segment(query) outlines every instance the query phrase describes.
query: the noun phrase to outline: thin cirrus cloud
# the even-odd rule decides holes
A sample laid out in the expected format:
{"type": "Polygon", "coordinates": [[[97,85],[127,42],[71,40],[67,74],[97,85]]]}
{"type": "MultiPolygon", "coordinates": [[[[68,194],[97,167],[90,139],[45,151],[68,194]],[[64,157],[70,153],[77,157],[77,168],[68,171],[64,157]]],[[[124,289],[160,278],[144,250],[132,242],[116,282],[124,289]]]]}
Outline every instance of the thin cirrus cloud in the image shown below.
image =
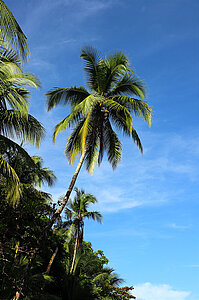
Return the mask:
{"type": "Polygon", "coordinates": [[[173,289],[170,285],[166,284],[162,284],[156,285],[148,282],[136,286],[134,291],[133,294],[135,294],[137,300],[188,300],[188,296],[190,295],[190,292],[186,291],[178,291],[173,289]]]}
{"type": "Polygon", "coordinates": [[[191,224],[185,225],[181,225],[174,223],[169,223],[171,224],[167,224],[166,227],[173,229],[186,230],[191,228],[193,226],[191,224]]]}

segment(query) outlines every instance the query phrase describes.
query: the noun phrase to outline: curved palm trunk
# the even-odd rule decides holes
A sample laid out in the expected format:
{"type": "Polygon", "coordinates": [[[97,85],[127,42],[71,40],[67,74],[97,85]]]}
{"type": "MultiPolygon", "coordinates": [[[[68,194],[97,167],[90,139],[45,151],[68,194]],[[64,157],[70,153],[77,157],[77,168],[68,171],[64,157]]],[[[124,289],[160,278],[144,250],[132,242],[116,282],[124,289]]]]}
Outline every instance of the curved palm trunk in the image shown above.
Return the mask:
{"type": "Polygon", "coordinates": [[[47,267],[46,271],[46,275],[49,275],[51,267],[56,256],[58,251],[58,247],[56,247],[55,251],[51,257],[51,258],[47,267]]]}
{"type": "MultiPolygon", "coordinates": [[[[43,233],[37,241],[38,245],[39,246],[39,243],[45,238],[47,233],[53,225],[58,217],[59,217],[68,201],[73,188],[75,184],[76,180],[84,161],[87,152],[88,146],[84,149],[79,162],[77,166],[69,186],[67,191],[61,204],[57,210],[56,210],[49,223],[44,230],[43,233]]],[[[25,271],[24,272],[21,285],[18,291],[17,291],[13,300],[17,300],[20,299],[24,285],[25,281],[25,279],[27,276],[31,267],[32,263],[34,260],[39,250],[39,247],[38,248],[37,248],[33,250],[31,259],[30,259],[25,271]]]]}

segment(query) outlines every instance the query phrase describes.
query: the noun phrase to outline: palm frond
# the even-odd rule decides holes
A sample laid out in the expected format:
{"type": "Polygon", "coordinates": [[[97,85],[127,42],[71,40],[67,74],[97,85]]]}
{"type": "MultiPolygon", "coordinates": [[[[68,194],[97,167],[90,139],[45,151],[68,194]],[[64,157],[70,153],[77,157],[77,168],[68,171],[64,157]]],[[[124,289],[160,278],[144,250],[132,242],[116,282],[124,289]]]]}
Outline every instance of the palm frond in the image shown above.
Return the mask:
{"type": "Polygon", "coordinates": [[[33,156],[31,157],[35,164],[35,170],[32,170],[32,175],[34,176],[34,180],[33,181],[34,185],[41,187],[41,184],[48,184],[48,186],[53,186],[56,180],[56,176],[55,176],[53,171],[45,167],[44,169],[42,166],[43,160],[41,157],[35,156],[33,156]]]}
{"type": "Polygon", "coordinates": [[[85,160],[86,170],[87,168],[88,172],[92,174],[94,169],[97,165],[98,161],[99,149],[99,141],[98,132],[97,128],[94,132],[94,130],[91,130],[87,137],[88,142],[87,142],[89,145],[86,155],[85,160]]]}
{"type": "Polygon", "coordinates": [[[116,116],[119,116],[120,120],[123,119],[123,122],[127,125],[125,126],[129,129],[130,133],[132,129],[132,117],[130,113],[127,108],[118,102],[115,101],[111,99],[107,99],[109,100],[105,100],[103,104],[109,111],[110,109],[110,115],[112,111],[114,111],[116,116]]]}
{"type": "Polygon", "coordinates": [[[20,183],[20,181],[15,171],[4,158],[0,153],[0,174],[5,178],[6,182],[5,189],[4,187],[5,192],[7,195],[6,197],[8,201],[14,205],[18,203],[20,197],[22,192],[22,187],[20,183]]]}
{"type": "Polygon", "coordinates": [[[13,15],[6,5],[2,0],[0,0],[0,28],[1,36],[0,34],[1,43],[6,43],[8,47],[8,48],[17,50],[18,52],[19,50],[20,56],[23,60],[27,59],[27,58],[29,54],[29,50],[26,37],[23,32],[13,15]]]}
{"type": "Polygon", "coordinates": [[[53,185],[56,179],[54,173],[46,168],[42,168],[42,162],[41,158],[37,157],[32,157],[19,145],[13,141],[4,136],[0,135],[0,144],[1,142],[0,151],[1,155],[4,157],[9,164],[15,171],[21,183],[30,184],[41,186],[42,183],[46,183],[50,186],[53,185]]]}
{"type": "Polygon", "coordinates": [[[99,62],[101,58],[100,55],[96,49],[88,46],[83,48],[82,47],[80,57],[83,59],[84,63],[84,70],[86,71],[87,79],[88,84],[91,90],[93,90],[98,91],[99,87],[99,80],[98,76],[99,62]]]}
{"type": "Polygon", "coordinates": [[[9,62],[13,63],[19,67],[20,68],[22,64],[20,58],[19,60],[19,56],[18,52],[13,49],[8,49],[1,47],[0,52],[0,62],[9,62]]]}
{"type": "Polygon", "coordinates": [[[105,134],[104,132],[105,145],[106,151],[107,149],[108,160],[112,165],[113,169],[115,169],[120,161],[121,161],[122,155],[122,145],[116,133],[114,132],[108,119],[107,119],[105,123],[105,134]]]}
{"type": "Polygon", "coordinates": [[[133,77],[126,74],[115,83],[117,84],[115,84],[107,95],[108,97],[116,95],[128,94],[129,96],[131,95],[135,95],[141,98],[142,99],[144,99],[146,94],[145,88],[142,81],[137,78],[138,77],[133,77]]]}
{"type": "Polygon", "coordinates": [[[145,120],[148,124],[150,126],[151,126],[152,116],[152,110],[150,106],[145,102],[142,100],[137,99],[126,96],[117,96],[113,97],[114,100],[122,105],[127,105],[130,112],[131,112],[136,116],[140,117],[145,120]]]}
{"type": "Polygon", "coordinates": [[[132,129],[132,136],[133,140],[138,147],[141,153],[143,153],[143,149],[141,141],[135,129],[133,127],[132,129]]]}
{"type": "Polygon", "coordinates": [[[75,87],[67,88],[63,88],[55,87],[47,92],[46,94],[47,98],[46,103],[47,101],[47,108],[48,112],[50,110],[59,104],[65,105],[69,103],[73,106],[77,105],[87,97],[89,96],[89,92],[88,94],[87,90],[80,86],[80,87],[73,86],[75,87]]]}
{"type": "Polygon", "coordinates": [[[104,85],[103,90],[108,96],[108,94],[114,85],[123,77],[130,72],[132,73],[133,72],[130,66],[129,60],[125,54],[121,52],[117,52],[113,54],[112,54],[103,60],[101,64],[105,65],[104,66],[101,70],[105,73],[104,74],[102,81],[104,81],[104,85]]]}
{"type": "Polygon", "coordinates": [[[29,114],[27,118],[19,113],[12,110],[1,110],[0,113],[0,134],[4,135],[8,137],[21,139],[37,146],[39,146],[44,135],[45,131],[43,127],[40,123],[39,121],[29,114]]]}
{"type": "Polygon", "coordinates": [[[57,124],[54,129],[53,138],[53,143],[55,143],[55,140],[58,134],[64,131],[68,128],[69,128],[81,118],[81,115],[79,111],[73,111],[73,112],[57,124]]]}
{"type": "Polygon", "coordinates": [[[93,212],[88,212],[84,213],[84,215],[85,217],[93,219],[95,222],[95,220],[100,223],[102,223],[102,216],[100,212],[96,211],[91,211],[93,212]]]}
{"type": "Polygon", "coordinates": [[[79,138],[80,131],[83,125],[85,120],[84,119],[80,119],[77,124],[73,130],[70,136],[67,141],[65,152],[65,154],[70,164],[73,164],[78,155],[81,154],[81,145],[80,136],[79,138]]]}
{"type": "Polygon", "coordinates": [[[32,74],[26,73],[22,72],[24,73],[18,74],[14,74],[9,77],[7,81],[10,85],[24,86],[28,87],[32,87],[37,89],[41,88],[41,84],[39,80],[36,76],[32,74]]]}

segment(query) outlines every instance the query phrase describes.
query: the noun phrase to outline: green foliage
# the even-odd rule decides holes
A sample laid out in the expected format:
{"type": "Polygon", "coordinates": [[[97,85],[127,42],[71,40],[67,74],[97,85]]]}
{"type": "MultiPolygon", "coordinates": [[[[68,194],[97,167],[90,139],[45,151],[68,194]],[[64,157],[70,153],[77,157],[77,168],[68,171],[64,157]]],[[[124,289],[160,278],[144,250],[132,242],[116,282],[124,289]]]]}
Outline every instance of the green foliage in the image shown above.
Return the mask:
{"type": "Polygon", "coordinates": [[[0,47],[5,47],[6,45],[6,48],[18,50],[21,58],[26,59],[29,53],[29,50],[26,37],[23,32],[13,15],[12,13],[6,5],[2,0],[0,0],[0,47]]]}
{"type": "MultiPolygon", "coordinates": [[[[7,159],[7,154],[12,150],[13,151],[20,152],[29,164],[32,160],[24,149],[11,139],[17,139],[29,142],[34,145],[39,146],[44,135],[44,128],[34,117],[28,114],[28,105],[29,91],[24,88],[24,86],[39,88],[39,80],[34,75],[25,73],[22,70],[21,63],[18,58],[18,54],[13,50],[5,50],[0,48],[0,140],[1,144],[0,149],[0,176],[3,177],[5,187],[7,191],[7,200],[14,204],[18,202],[22,192],[22,185],[15,169],[9,163],[7,159]]],[[[0,14],[1,18],[3,13],[3,10],[0,14]]],[[[2,1],[0,1],[0,5],[2,5],[2,1]]]]}
{"type": "Polygon", "coordinates": [[[107,152],[108,159],[114,169],[121,159],[122,145],[115,131],[114,127],[128,136],[132,137],[133,140],[137,145],[142,153],[143,149],[139,136],[133,127],[133,115],[142,118],[147,122],[150,127],[151,123],[152,113],[150,106],[144,101],[146,93],[143,83],[134,75],[127,57],[124,53],[120,52],[115,53],[103,58],[97,50],[91,47],[86,47],[82,49],[80,57],[83,59],[84,69],[87,75],[88,91],[82,87],[60,88],[56,87],[47,92],[47,106],[49,110],[59,104],[65,105],[69,103],[73,112],[55,126],[53,137],[53,142],[58,134],[72,126],[73,130],[67,142],[65,153],[70,163],[73,163],[77,156],[82,153],[86,148],[86,153],[85,162],[87,170],[92,173],[96,164],[100,165],[105,151],[107,152]]]}

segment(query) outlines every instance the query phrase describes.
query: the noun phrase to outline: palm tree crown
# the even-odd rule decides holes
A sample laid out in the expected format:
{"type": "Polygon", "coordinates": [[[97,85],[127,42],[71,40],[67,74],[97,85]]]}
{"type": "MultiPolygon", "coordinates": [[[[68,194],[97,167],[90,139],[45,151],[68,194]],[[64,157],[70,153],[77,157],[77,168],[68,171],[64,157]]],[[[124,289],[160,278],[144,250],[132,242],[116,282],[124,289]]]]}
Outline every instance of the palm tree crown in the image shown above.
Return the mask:
{"type": "Polygon", "coordinates": [[[93,204],[97,203],[97,199],[91,194],[87,193],[86,194],[84,190],[78,190],[80,189],[76,188],[75,189],[76,194],[73,200],[69,200],[69,201],[65,210],[65,214],[68,221],[67,220],[66,224],[71,224],[70,232],[71,231],[75,232],[75,236],[79,235],[80,241],[81,244],[83,237],[84,219],[86,218],[95,220],[100,223],[102,222],[102,214],[97,211],[88,211],[88,207],[92,204],[93,204]]]}
{"type": "Polygon", "coordinates": [[[116,53],[104,58],[92,47],[87,47],[82,49],[81,56],[84,62],[84,69],[86,72],[89,91],[83,87],[59,88],[53,88],[47,94],[47,99],[48,111],[59,104],[65,104],[70,103],[72,111],[69,115],[55,126],[53,138],[54,142],[58,133],[74,125],[73,130],[67,142],[65,153],[70,163],[74,162],[75,158],[86,150],[85,159],[86,167],[91,173],[96,163],[100,164],[103,158],[104,151],[106,151],[108,159],[114,169],[121,159],[122,144],[113,128],[117,128],[127,136],[131,136],[139,148],[141,152],[143,151],[142,144],[136,131],[133,127],[132,115],[143,118],[150,127],[152,114],[150,106],[144,100],[146,93],[142,82],[134,75],[127,57],[121,52],[116,53]]]}
{"type": "Polygon", "coordinates": [[[77,252],[78,249],[81,249],[82,241],[83,243],[84,223],[84,219],[86,218],[90,218],[97,221],[101,223],[102,221],[102,215],[97,211],[91,211],[93,212],[88,211],[88,207],[90,204],[94,204],[98,201],[97,200],[92,194],[86,194],[84,190],[80,190],[76,187],[75,190],[76,194],[72,202],[70,199],[65,210],[65,213],[68,221],[66,223],[65,221],[65,226],[70,226],[68,230],[68,234],[69,238],[73,236],[75,237],[75,242],[73,254],[72,264],[70,270],[70,274],[72,274],[74,269],[77,252]]]}

